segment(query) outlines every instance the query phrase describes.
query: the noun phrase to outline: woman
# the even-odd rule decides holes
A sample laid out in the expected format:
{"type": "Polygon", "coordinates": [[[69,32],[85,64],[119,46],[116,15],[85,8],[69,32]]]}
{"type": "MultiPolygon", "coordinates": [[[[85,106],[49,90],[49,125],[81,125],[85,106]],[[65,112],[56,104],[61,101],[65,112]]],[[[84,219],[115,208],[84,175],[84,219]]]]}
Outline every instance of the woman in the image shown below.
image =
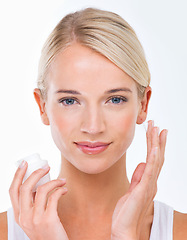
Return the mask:
{"type": "Polygon", "coordinates": [[[147,156],[146,163],[140,163],[137,167],[129,184],[126,172],[126,152],[133,139],[136,124],[141,124],[146,120],[149,103],[152,91],[150,84],[150,75],[142,47],[133,29],[118,15],[111,12],[91,8],[87,8],[64,17],[55,28],[44,45],[39,65],[38,88],[34,89],[34,96],[39,108],[42,121],[45,125],[50,125],[53,139],[61,154],[61,169],[58,178],[37,188],[36,194],[32,195],[32,189],[41,177],[47,174],[50,169],[49,165],[36,171],[22,184],[23,178],[27,168],[27,163],[23,162],[16,172],[9,190],[13,208],[0,215],[1,227],[0,235],[1,239],[29,239],[33,240],[84,239],[104,240],[105,239],[152,240],[187,239],[187,234],[186,226],[187,222],[187,215],[174,211],[171,207],[153,200],[157,190],[157,180],[163,164],[166,141],[167,129],[162,130],[159,134],[159,128],[154,126],[154,121],[148,121],[147,138],[147,156]]]}

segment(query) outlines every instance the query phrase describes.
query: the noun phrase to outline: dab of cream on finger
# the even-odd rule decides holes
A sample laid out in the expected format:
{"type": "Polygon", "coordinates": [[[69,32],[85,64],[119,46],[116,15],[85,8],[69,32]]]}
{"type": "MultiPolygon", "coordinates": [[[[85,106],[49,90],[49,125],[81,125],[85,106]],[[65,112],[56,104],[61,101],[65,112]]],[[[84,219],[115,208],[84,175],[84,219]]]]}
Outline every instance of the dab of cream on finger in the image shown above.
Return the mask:
{"type": "Polygon", "coordinates": [[[155,147],[153,150],[153,154],[156,155],[158,151],[158,147],[155,147]]]}

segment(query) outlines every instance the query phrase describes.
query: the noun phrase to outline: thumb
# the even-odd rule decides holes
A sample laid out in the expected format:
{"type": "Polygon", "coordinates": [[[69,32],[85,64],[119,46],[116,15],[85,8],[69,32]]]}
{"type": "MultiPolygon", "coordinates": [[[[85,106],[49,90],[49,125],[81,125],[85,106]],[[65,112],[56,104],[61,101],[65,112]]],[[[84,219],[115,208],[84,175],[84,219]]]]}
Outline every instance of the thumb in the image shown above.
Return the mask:
{"type": "Polygon", "coordinates": [[[144,172],[146,164],[147,163],[140,163],[136,168],[132,176],[131,181],[131,182],[128,192],[131,192],[136,186],[140,181],[144,172]]]}

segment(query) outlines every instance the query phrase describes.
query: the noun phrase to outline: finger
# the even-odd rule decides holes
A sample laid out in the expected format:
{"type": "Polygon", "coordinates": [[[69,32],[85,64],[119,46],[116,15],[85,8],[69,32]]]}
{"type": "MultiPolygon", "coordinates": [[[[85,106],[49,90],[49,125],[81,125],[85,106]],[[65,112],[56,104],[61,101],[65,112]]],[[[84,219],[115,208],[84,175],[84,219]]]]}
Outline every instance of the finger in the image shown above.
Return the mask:
{"type": "Polygon", "coordinates": [[[143,175],[139,184],[140,188],[143,189],[144,193],[146,197],[146,199],[144,196],[144,199],[150,200],[151,202],[156,194],[157,190],[157,172],[158,172],[157,168],[154,167],[156,166],[155,163],[157,157],[158,159],[158,148],[156,147],[157,148],[152,148],[152,150],[150,156],[151,160],[146,163],[146,166],[143,175]]]}
{"type": "Polygon", "coordinates": [[[23,213],[21,214],[26,214],[30,209],[33,205],[33,201],[32,198],[33,196],[32,191],[35,186],[39,180],[49,172],[50,168],[49,165],[47,168],[41,169],[43,168],[38,169],[31,174],[21,186],[20,189],[20,194],[19,203],[20,211],[23,213]]]}
{"type": "Polygon", "coordinates": [[[159,146],[160,148],[159,141],[159,128],[157,127],[152,127],[151,130],[151,150],[150,155],[147,155],[146,164],[145,173],[149,178],[150,179],[154,177],[155,177],[158,172],[159,165],[159,146]]]}
{"type": "MultiPolygon", "coordinates": [[[[158,127],[154,127],[152,130],[152,147],[150,157],[147,158],[147,162],[146,167],[144,173],[143,182],[145,182],[147,188],[150,189],[152,185],[153,189],[154,188],[156,183],[163,164],[163,158],[160,154],[160,146],[161,142],[159,141],[163,141],[163,133],[163,131],[159,137],[159,129],[158,127]]],[[[162,143],[162,152],[163,150],[163,142],[162,143]]]]}
{"type": "Polygon", "coordinates": [[[62,187],[58,189],[53,192],[50,196],[47,203],[46,212],[50,215],[52,215],[57,212],[58,201],[62,195],[63,195],[67,193],[68,189],[64,187],[64,188],[62,187]]]}
{"type": "Polygon", "coordinates": [[[140,163],[136,168],[134,172],[132,177],[130,186],[128,192],[131,192],[136,186],[140,181],[143,175],[146,165],[146,163],[140,163]]]}
{"type": "Polygon", "coordinates": [[[16,222],[18,222],[19,216],[19,191],[20,187],[22,184],[24,176],[27,170],[28,164],[25,160],[24,163],[23,161],[24,165],[23,164],[18,167],[15,173],[13,180],[9,189],[9,193],[12,205],[14,212],[14,214],[16,222]]]}
{"type": "MultiPolygon", "coordinates": [[[[160,151],[159,136],[159,128],[157,127],[153,127],[152,132],[152,149],[158,148],[157,151],[157,157],[155,158],[150,158],[150,162],[151,160],[154,161],[154,174],[155,172],[154,176],[156,176],[157,172],[158,174],[159,169],[161,166],[160,151]]],[[[149,157],[148,160],[149,162],[149,157]]]]}
{"type": "Polygon", "coordinates": [[[154,184],[152,183],[156,180],[156,176],[158,171],[159,170],[155,169],[156,164],[155,166],[155,161],[157,160],[158,156],[158,147],[154,147],[156,148],[152,148],[148,161],[147,161],[145,169],[143,175],[141,179],[141,184],[142,182],[145,186],[145,188],[148,188],[148,185],[154,184]]]}
{"type": "Polygon", "coordinates": [[[164,129],[160,134],[159,138],[160,148],[160,152],[161,156],[164,156],[165,154],[165,149],[166,145],[167,137],[168,130],[164,129]]]}
{"type": "MultiPolygon", "coordinates": [[[[158,176],[162,166],[162,160],[160,156],[160,144],[159,129],[158,127],[154,127],[152,128],[151,137],[151,151],[150,155],[147,156],[146,166],[141,180],[141,183],[151,198],[154,195],[157,184],[157,182],[158,176]]],[[[161,140],[162,138],[162,136],[163,132],[161,135],[161,140]]]]}
{"type": "MultiPolygon", "coordinates": [[[[167,138],[167,134],[168,130],[164,129],[165,130],[162,130],[159,137],[160,153],[161,167],[163,166],[165,157],[165,150],[167,138]]],[[[158,176],[159,176],[161,169],[160,167],[158,174],[158,176]]]]}
{"type": "Polygon", "coordinates": [[[151,135],[152,135],[151,138],[152,138],[151,143],[152,141],[152,148],[154,148],[158,147],[159,148],[160,147],[159,142],[159,128],[157,127],[153,127],[151,135]]]}
{"type": "MultiPolygon", "coordinates": [[[[146,136],[147,136],[147,151],[146,166],[145,166],[143,175],[145,175],[142,180],[143,183],[148,184],[148,181],[147,181],[149,178],[149,183],[152,178],[153,178],[154,174],[153,173],[155,166],[156,157],[154,153],[155,153],[155,149],[158,153],[158,150],[154,148],[159,146],[159,141],[157,136],[159,129],[156,127],[154,127],[154,121],[152,120],[149,121],[148,122],[148,128],[146,136]]],[[[144,186],[147,187],[147,185],[144,186]]],[[[158,172],[157,170],[156,172],[158,172]]]]}
{"type": "Polygon", "coordinates": [[[57,179],[49,182],[38,187],[36,193],[35,200],[34,211],[34,215],[37,216],[41,216],[46,209],[47,198],[49,193],[59,187],[61,187],[65,185],[66,184],[66,180],[57,179]]]}
{"type": "Polygon", "coordinates": [[[148,122],[148,127],[146,135],[147,139],[147,156],[149,156],[151,151],[152,143],[152,130],[154,126],[154,122],[155,121],[151,120],[149,121],[148,122]]]}
{"type": "Polygon", "coordinates": [[[157,129],[154,129],[153,138],[153,147],[158,147],[158,157],[156,161],[155,162],[155,166],[156,164],[155,168],[157,168],[157,180],[158,178],[163,165],[164,161],[164,156],[166,141],[166,134],[165,129],[164,131],[163,129],[159,135],[159,128],[155,128],[157,129]]]}

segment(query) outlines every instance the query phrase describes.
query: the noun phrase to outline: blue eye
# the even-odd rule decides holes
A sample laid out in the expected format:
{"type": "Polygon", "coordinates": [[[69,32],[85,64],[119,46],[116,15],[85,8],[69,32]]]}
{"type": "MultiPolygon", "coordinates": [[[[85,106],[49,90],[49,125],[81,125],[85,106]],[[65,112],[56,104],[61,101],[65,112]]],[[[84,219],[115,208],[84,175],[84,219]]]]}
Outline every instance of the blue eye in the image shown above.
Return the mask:
{"type": "Polygon", "coordinates": [[[67,98],[65,99],[61,99],[60,98],[59,103],[63,103],[63,105],[68,106],[69,105],[73,105],[75,101],[76,100],[71,98],[67,98]]]}
{"type": "MultiPolygon", "coordinates": [[[[76,99],[70,98],[62,98],[64,99],[60,99],[58,102],[63,104],[65,106],[70,106],[75,104],[76,101],[77,103],[76,99]]],[[[109,101],[111,100],[113,104],[118,105],[124,103],[122,102],[127,102],[128,100],[127,98],[123,97],[119,96],[121,97],[111,97],[113,98],[109,99],[109,101]]]]}
{"type": "Polygon", "coordinates": [[[127,102],[128,101],[127,98],[123,97],[114,97],[109,100],[112,100],[112,103],[117,104],[124,103],[122,102],[127,102]]]}

